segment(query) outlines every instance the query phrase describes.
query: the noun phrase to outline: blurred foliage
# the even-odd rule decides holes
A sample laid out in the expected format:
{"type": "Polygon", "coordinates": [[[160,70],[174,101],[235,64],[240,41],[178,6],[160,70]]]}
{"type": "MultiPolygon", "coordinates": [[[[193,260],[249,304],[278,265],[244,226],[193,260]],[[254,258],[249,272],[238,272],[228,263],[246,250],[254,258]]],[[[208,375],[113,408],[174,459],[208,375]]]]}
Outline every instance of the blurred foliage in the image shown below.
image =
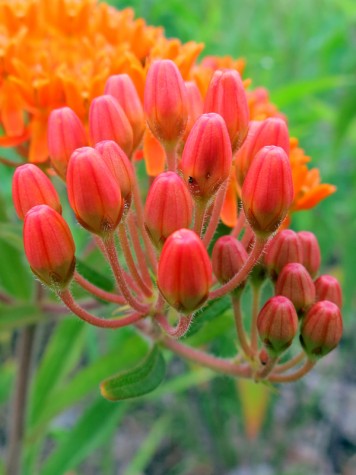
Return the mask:
{"type": "MultiPolygon", "coordinates": [[[[226,474],[236,466],[260,466],[267,460],[273,467],[273,474],[321,474],[339,472],[350,453],[325,446],[326,456],[313,465],[289,457],[292,441],[297,441],[294,431],[304,424],[311,427],[328,417],[318,405],[324,396],[323,373],[329,386],[336,376],[352,379],[347,361],[352,360],[354,324],[352,320],[356,305],[354,288],[356,261],[354,242],[356,234],[356,168],[354,164],[356,153],[356,10],[353,0],[250,0],[195,0],[145,0],[108,2],[120,8],[131,6],[150,24],[164,26],[167,36],[206,43],[205,53],[247,58],[246,77],[253,78],[253,86],[265,86],[270,90],[272,99],[287,114],[291,132],[299,138],[302,146],[312,158],[312,165],[320,168],[323,181],[335,184],[339,192],[310,212],[301,212],[294,216],[292,225],[297,230],[305,229],[313,231],[321,244],[325,272],[334,273],[342,281],[345,297],[346,336],[340,351],[344,364],[333,360],[312,377],[321,386],[313,393],[315,399],[306,399],[304,387],[300,384],[281,390],[281,396],[272,397],[274,404],[260,410],[260,421],[249,405],[244,419],[241,407],[258,398],[254,387],[250,395],[247,385],[240,394],[234,381],[165,355],[167,362],[171,359],[166,381],[159,389],[141,399],[115,404],[103,400],[99,393],[99,382],[113,373],[135,366],[147,351],[147,344],[133,330],[125,329],[115,332],[97,331],[68,316],[43,322],[36,336],[36,349],[25,438],[24,475],[71,474],[178,475],[203,475],[226,474]],[[284,414],[278,405],[283,398],[294,401],[295,414],[284,414]],[[251,439],[245,439],[244,424],[249,427],[251,439]],[[273,421],[279,416],[279,428],[273,421]],[[263,424],[265,408],[267,420],[263,424]],[[290,437],[285,436],[286,426],[290,437]]],[[[17,337],[16,328],[43,318],[29,301],[35,285],[23,256],[20,237],[21,232],[11,207],[11,170],[1,166],[0,211],[0,286],[19,299],[10,312],[7,306],[0,306],[0,337],[2,368],[0,376],[1,423],[5,417],[16,368],[13,352],[17,337]]],[[[214,349],[222,355],[231,352],[231,340],[227,337],[233,326],[223,298],[214,310],[215,320],[210,309],[189,335],[190,343],[201,344],[214,340],[214,349]]],[[[79,248],[85,248],[86,234],[78,227],[74,227],[79,248]]],[[[97,269],[95,255],[88,264],[97,269]]],[[[72,219],[66,209],[64,215],[72,219]]]]}

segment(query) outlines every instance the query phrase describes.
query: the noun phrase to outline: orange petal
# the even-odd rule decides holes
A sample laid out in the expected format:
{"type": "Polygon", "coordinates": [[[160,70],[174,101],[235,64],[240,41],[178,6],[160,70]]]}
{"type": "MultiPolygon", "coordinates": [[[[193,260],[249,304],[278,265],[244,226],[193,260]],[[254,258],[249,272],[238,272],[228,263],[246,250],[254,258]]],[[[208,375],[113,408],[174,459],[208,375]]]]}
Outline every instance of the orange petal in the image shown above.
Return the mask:
{"type": "Polygon", "coordinates": [[[298,199],[294,205],[294,210],[304,210],[312,208],[318,204],[321,201],[336,191],[336,187],[332,185],[328,184],[320,184],[304,194],[305,195],[298,199]]]}
{"type": "Polygon", "coordinates": [[[146,171],[149,176],[156,176],[163,172],[165,167],[166,154],[164,149],[160,143],[147,128],[144,135],[143,144],[143,148],[146,167],[146,171]]]}
{"type": "Polygon", "coordinates": [[[226,194],[225,199],[220,215],[222,222],[226,225],[230,227],[234,227],[237,222],[238,209],[237,204],[237,198],[236,187],[233,179],[230,179],[226,194]]]}
{"type": "Polygon", "coordinates": [[[34,163],[42,163],[48,161],[47,135],[47,117],[42,117],[31,120],[33,121],[30,124],[31,136],[31,140],[29,152],[29,162],[34,163]]]}

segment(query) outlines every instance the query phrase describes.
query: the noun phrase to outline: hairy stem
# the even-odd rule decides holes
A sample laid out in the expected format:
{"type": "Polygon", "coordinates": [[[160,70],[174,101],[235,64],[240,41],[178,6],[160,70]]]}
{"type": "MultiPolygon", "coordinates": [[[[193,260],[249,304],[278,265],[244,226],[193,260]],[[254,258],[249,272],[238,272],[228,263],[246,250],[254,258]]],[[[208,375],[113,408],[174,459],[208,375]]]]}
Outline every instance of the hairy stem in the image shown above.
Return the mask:
{"type": "Polygon", "coordinates": [[[227,188],[227,182],[223,183],[218,192],[214,202],[213,211],[203,239],[203,242],[206,248],[208,247],[213,237],[219,222],[220,215],[223,204],[225,199],[227,188]]]}
{"type": "Polygon", "coordinates": [[[74,274],[74,279],[81,287],[89,292],[93,295],[103,300],[110,302],[116,303],[122,305],[126,303],[126,300],[122,296],[116,295],[110,292],[108,292],[96,286],[90,282],[81,275],[76,270],[74,274]]]}
{"type": "Polygon", "coordinates": [[[258,338],[257,321],[259,310],[260,293],[261,287],[260,285],[252,285],[252,310],[251,333],[251,348],[254,355],[258,350],[258,338]]]}
{"type": "Polygon", "coordinates": [[[243,324],[241,309],[241,304],[240,297],[232,296],[232,302],[234,314],[235,323],[238,339],[240,343],[242,349],[246,356],[252,358],[253,354],[250,347],[247,339],[245,330],[243,324]]]}
{"type": "Polygon", "coordinates": [[[292,368],[301,362],[306,356],[305,352],[302,350],[301,352],[296,355],[288,361],[282,364],[277,365],[273,370],[273,374],[279,374],[284,372],[292,368]]]}
{"type": "Polygon", "coordinates": [[[270,382],[281,383],[287,383],[296,381],[300,379],[306,374],[314,367],[316,363],[309,360],[307,360],[304,364],[303,366],[293,373],[285,375],[283,374],[275,374],[273,373],[269,375],[268,379],[270,382]]]}
{"type": "Polygon", "coordinates": [[[161,314],[156,316],[155,319],[166,333],[172,337],[179,339],[186,334],[189,329],[193,316],[191,315],[184,316],[180,316],[178,323],[176,327],[172,327],[169,323],[165,315],[161,314]]]}

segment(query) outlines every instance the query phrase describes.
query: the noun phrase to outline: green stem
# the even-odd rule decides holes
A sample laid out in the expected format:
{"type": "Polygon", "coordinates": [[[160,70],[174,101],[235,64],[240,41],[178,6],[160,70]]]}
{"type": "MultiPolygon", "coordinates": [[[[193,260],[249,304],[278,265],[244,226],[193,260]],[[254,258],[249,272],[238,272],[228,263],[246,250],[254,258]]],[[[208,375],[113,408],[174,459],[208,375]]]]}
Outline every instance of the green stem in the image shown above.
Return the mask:
{"type": "Polygon", "coordinates": [[[233,308],[235,323],[238,339],[240,343],[242,349],[246,356],[253,358],[253,352],[252,352],[247,339],[245,330],[243,324],[241,309],[241,301],[240,297],[232,296],[231,296],[233,308]]]}
{"type": "Polygon", "coordinates": [[[259,310],[260,293],[261,287],[260,285],[252,285],[252,310],[251,333],[251,348],[254,355],[258,350],[258,336],[257,321],[259,310]]]}

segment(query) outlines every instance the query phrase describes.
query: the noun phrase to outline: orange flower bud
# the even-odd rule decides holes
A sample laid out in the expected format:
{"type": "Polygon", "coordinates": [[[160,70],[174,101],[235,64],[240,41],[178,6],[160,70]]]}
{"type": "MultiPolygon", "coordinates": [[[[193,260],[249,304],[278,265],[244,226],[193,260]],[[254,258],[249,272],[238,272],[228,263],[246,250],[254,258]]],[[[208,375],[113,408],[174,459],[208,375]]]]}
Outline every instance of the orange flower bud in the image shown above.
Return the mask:
{"type": "Polygon", "coordinates": [[[137,91],[131,78],[128,74],[120,74],[116,75],[113,75],[109,77],[106,83],[104,93],[111,95],[118,101],[131,125],[133,133],[133,150],[135,150],[141,142],[145,128],[145,121],[143,109],[140,98],[139,97],[137,91]]]}
{"type": "Polygon", "coordinates": [[[69,283],[73,276],[75,265],[75,245],[69,228],[63,217],[52,208],[46,205],[37,205],[29,210],[25,217],[23,234],[25,253],[28,261],[34,274],[46,285],[61,289],[65,288],[69,283]]]}
{"type": "Polygon", "coordinates": [[[171,306],[184,313],[190,313],[196,310],[206,301],[212,281],[212,266],[207,252],[201,240],[195,232],[187,229],[181,229],[170,235],[164,244],[158,266],[158,286],[162,294],[171,306]]]}
{"type": "Polygon", "coordinates": [[[272,278],[276,278],[283,268],[283,267],[289,263],[304,263],[302,245],[297,233],[292,230],[288,229],[279,232],[274,238],[269,245],[265,256],[264,257],[264,263],[270,273],[272,278]]]}
{"type": "Polygon", "coordinates": [[[95,149],[100,155],[117,181],[121,192],[121,196],[124,201],[124,208],[127,213],[130,206],[132,197],[132,193],[133,175],[134,171],[131,163],[127,156],[116,142],[110,140],[107,140],[96,143],[95,149]]]}
{"type": "Polygon", "coordinates": [[[341,312],[337,305],[332,302],[324,300],[316,303],[310,309],[302,321],[300,340],[303,347],[309,358],[314,361],[324,356],[334,349],[338,344],[342,336],[343,326],[341,312]]]}
{"type": "Polygon", "coordinates": [[[87,145],[87,140],[85,130],[83,124],[73,110],[68,107],[64,107],[53,110],[50,114],[48,122],[48,147],[51,163],[53,167],[60,177],[65,180],[68,163],[72,153],[77,148],[87,145]]]}
{"type": "Polygon", "coordinates": [[[254,121],[250,123],[249,131],[246,140],[236,155],[236,177],[240,187],[242,187],[249,168],[256,154],[265,146],[277,146],[282,148],[289,157],[290,145],[289,134],[286,122],[279,118],[269,118],[259,122],[254,121]]]}
{"type": "Polygon", "coordinates": [[[273,146],[269,146],[263,148],[256,156],[251,165],[245,180],[242,190],[242,201],[246,217],[251,227],[257,235],[265,237],[275,232],[278,228],[286,216],[293,201],[294,194],[291,167],[288,157],[282,148],[273,146]]]}
{"type": "Polygon", "coordinates": [[[233,152],[239,149],[245,140],[248,131],[249,123],[249,111],[247,99],[244,87],[240,75],[236,70],[228,69],[215,71],[210,83],[205,100],[204,108],[204,112],[215,112],[219,114],[224,118],[228,131],[233,152]]]}
{"type": "Polygon", "coordinates": [[[175,63],[170,60],[167,59],[163,60],[157,60],[152,63],[147,74],[144,96],[144,109],[148,125],[155,137],[169,147],[173,147],[182,136],[186,127],[188,118],[188,98],[186,88],[182,77],[175,63]]]}
{"type": "Polygon", "coordinates": [[[241,242],[231,235],[227,235],[219,238],[215,243],[212,254],[212,264],[214,273],[219,281],[224,284],[233,278],[236,273],[243,267],[248,257],[247,253],[241,242]]]}
{"type": "Polygon", "coordinates": [[[26,213],[33,207],[41,204],[45,204],[56,210],[57,212],[61,213],[62,209],[57,192],[51,181],[40,168],[32,164],[24,164],[17,168],[13,176],[12,189],[12,195],[13,201],[17,215],[22,220],[24,220],[26,213]]]}
{"type": "Polygon", "coordinates": [[[104,140],[113,140],[121,147],[128,157],[130,157],[133,150],[133,131],[129,121],[123,109],[114,97],[110,95],[103,95],[94,99],[90,105],[89,114],[89,127],[90,137],[92,145],[104,140]]]}
{"type": "Polygon", "coordinates": [[[119,223],[123,210],[120,189],[117,181],[106,164],[101,158],[100,154],[91,147],[82,147],[73,153],[68,166],[67,177],[67,186],[69,202],[74,212],[79,223],[86,229],[103,237],[109,233],[113,232],[119,223]]]}
{"type": "Polygon", "coordinates": [[[319,301],[326,300],[330,301],[334,303],[341,309],[342,305],[342,292],[341,287],[338,281],[335,277],[328,275],[321,275],[315,282],[316,296],[316,300],[319,301]]]}
{"type": "Polygon", "coordinates": [[[298,313],[303,312],[311,306],[315,301],[315,288],[314,283],[310,275],[304,266],[299,263],[289,263],[283,267],[276,283],[275,290],[276,295],[282,295],[291,300],[298,313]]]}
{"type": "Polygon", "coordinates": [[[181,166],[184,177],[193,196],[198,199],[207,200],[211,198],[217,191],[224,181],[229,177],[232,161],[232,155],[230,141],[225,123],[221,116],[215,113],[210,113],[201,115],[193,127],[186,142],[183,152],[181,166]]]}
{"type": "Polygon", "coordinates": [[[315,277],[319,270],[321,261],[321,254],[319,245],[316,237],[313,233],[306,231],[302,231],[297,233],[300,241],[302,245],[303,258],[302,262],[304,266],[308,271],[312,277],[315,277]]]}
{"type": "Polygon", "coordinates": [[[290,346],[297,332],[298,326],[298,319],[297,314],[292,302],[287,298],[283,296],[276,296],[269,299],[260,311],[257,320],[257,324],[258,332],[269,353],[273,356],[277,356],[280,354],[290,346]]]}
{"type": "Polygon", "coordinates": [[[156,247],[161,247],[169,236],[174,232],[182,228],[187,228],[191,225],[193,204],[192,199],[186,186],[184,181],[174,172],[165,172],[157,176],[154,181],[149,190],[145,205],[144,216],[145,225],[148,233],[152,241],[156,247]]]}

